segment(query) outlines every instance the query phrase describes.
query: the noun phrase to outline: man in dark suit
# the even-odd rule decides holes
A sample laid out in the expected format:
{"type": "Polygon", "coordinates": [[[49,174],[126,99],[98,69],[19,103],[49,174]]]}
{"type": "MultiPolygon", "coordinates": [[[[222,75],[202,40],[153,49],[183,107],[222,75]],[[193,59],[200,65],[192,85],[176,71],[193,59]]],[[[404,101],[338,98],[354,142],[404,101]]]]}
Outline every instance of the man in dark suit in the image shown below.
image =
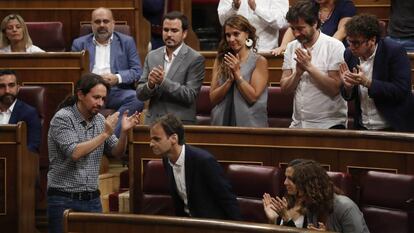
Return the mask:
{"type": "Polygon", "coordinates": [[[196,124],[196,103],[197,97],[204,79],[204,57],[184,43],[188,30],[189,25],[187,17],[180,12],[174,11],[166,14],[163,20],[163,40],[166,45],[150,52],[145,59],[144,69],[142,77],[139,81],[137,89],[137,97],[142,101],[149,100],[149,108],[145,118],[145,123],[150,124],[156,119],[168,113],[174,113],[185,124],[196,124]]]}
{"type": "Polygon", "coordinates": [[[24,121],[27,126],[27,143],[29,151],[34,153],[38,153],[41,140],[41,125],[38,112],[35,108],[17,99],[17,94],[19,90],[19,86],[17,81],[17,77],[14,71],[10,70],[0,70],[0,124],[15,124],[20,121],[24,121]]]}
{"type": "Polygon", "coordinates": [[[381,130],[414,131],[414,102],[411,90],[411,74],[410,61],[404,48],[397,43],[389,39],[384,39],[380,38],[380,28],[379,23],[376,17],[372,15],[359,15],[353,17],[346,25],[347,39],[349,46],[345,52],[344,56],[346,64],[340,65],[340,72],[343,83],[341,92],[343,97],[348,101],[355,100],[355,109],[354,123],[356,129],[381,130]]]}
{"type": "MultiPolygon", "coordinates": [[[[115,22],[111,10],[106,8],[97,8],[92,13],[92,29],[93,33],[75,39],[72,45],[72,51],[88,50],[90,59],[90,71],[101,76],[112,86],[106,102],[106,108],[116,109],[121,115],[126,109],[131,114],[142,111],[143,107],[143,103],[137,99],[135,94],[134,85],[139,79],[142,72],[140,60],[137,51],[135,42],[132,37],[114,31],[115,22]]],[[[119,120],[114,133],[119,137],[120,133],[120,128],[121,122],[119,120]]]]}
{"type": "Polygon", "coordinates": [[[177,216],[188,216],[202,218],[208,218],[234,220],[240,220],[241,216],[236,197],[231,191],[231,187],[227,180],[223,177],[223,173],[222,169],[216,160],[211,154],[204,150],[185,144],[183,123],[172,114],[168,114],[156,120],[151,126],[150,133],[151,140],[150,145],[153,152],[157,155],[163,155],[163,163],[166,173],[169,178],[171,194],[173,199],[177,216]]]}

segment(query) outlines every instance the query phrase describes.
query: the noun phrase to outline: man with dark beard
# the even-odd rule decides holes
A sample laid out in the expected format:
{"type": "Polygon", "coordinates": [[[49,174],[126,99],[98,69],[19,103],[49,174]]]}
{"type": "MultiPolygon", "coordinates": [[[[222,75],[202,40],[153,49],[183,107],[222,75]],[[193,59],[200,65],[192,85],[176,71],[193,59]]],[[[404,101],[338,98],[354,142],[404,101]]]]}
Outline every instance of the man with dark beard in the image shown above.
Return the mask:
{"type": "Polygon", "coordinates": [[[27,104],[22,101],[17,99],[17,95],[19,88],[17,77],[14,71],[10,70],[0,70],[0,124],[15,124],[20,121],[24,121],[27,126],[27,144],[29,151],[34,153],[38,153],[41,140],[41,125],[38,112],[35,108],[27,104]]]}
{"type": "MultiPolygon", "coordinates": [[[[139,80],[142,73],[141,64],[134,39],[130,36],[114,31],[115,23],[111,9],[101,7],[94,10],[91,16],[92,33],[81,37],[74,40],[72,46],[72,51],[77,51],[88,50],[90,61],[90,71],[101,76],[111,87],[111,91],[105,104],[107,108],[116,109],[121,115],[127,110],[131,113],[138,111],[142,111],[143,107],[143,102],[139,101],[136,97],[134,84],[139,80]]],[[[122,123],[118,120],[115,130],[115,135],[119,138],[122,123]]]]}
{"type": "Polygon", "coordinates": [[[185,124],[196,124],[196,100],[204,78],[204,57],[184,43],[188,31],[189,25],[187,17],[180,12],[174,11],[166,14],[163,19],[163,30],[162,35],[165,46],[149,52],[145,60],[143,74],[139,82],[137,89],[137,97],[142,101],[150,100],[148,111],[145,117],[145,124],[150,124],[158,118],[168,113],[173,113],[185,124]]]}
{"type": "Polygon", "coordinates": [[[343,61],[343,53],[345,49],[342,42],[332,37],[323,34],[320,30],[320,21],[318,15],[318,6],[312,1],[299,1],[290,8],[286,16],[288,22],[296,39],[288,44],[284,57],[283,70],[282,77],[280,82],[281,90],[286,93],[295,93],[291,128],[321,128],[326,129],[331,128],[344,129],[347,124],[347,103],[341,98],[340,89],[342,83],[339,73],[339,66],[343,61]]]}
{"type": "Polygon", "coordinates": [[[102,212],[100,197],[100,192],[98,188],[98,178],[101,160],[104,154],[119,157],[125,153],[127,142],[127,132],[139,123],[139,115],[136,111],[129,118],[127,110],[120,116],[119,111],[105,118],[99,112],[109,91],[109,85],[101,76],[91,73],[85,73],[75,86],[75,95],[67,97],[60,105],[59,109],[51,120],[48,135],[49,167],[47,184],[49,233],[58,233],[63,232],[63,213],[66,208],[84,212],[102,212]],[[121,122],[121,130],[119,140],[113,133],[119,117],[121,122]]]}

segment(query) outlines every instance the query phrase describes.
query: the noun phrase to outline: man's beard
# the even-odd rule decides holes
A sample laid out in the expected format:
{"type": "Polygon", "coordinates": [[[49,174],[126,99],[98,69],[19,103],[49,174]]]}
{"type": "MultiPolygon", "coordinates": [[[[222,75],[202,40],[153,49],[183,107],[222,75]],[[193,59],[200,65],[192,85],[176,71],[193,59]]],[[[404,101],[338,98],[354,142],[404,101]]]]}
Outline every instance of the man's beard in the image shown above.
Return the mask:
{"type": "Polygon", "coordinates": [[[13,104],[16,99],[16,96],[12,94],[8,94],[10,93],[6,94],[2,95],[4,96],[0,96],[0,103],[8,108],[9,107],[13,104]]]}
{"type": "Polygon", "coordinates": [[[98,31],[94,33],[95,38],[99,39],[100,40],[106,41],[109,40],[110,36],[111,38],[112,33],[110,31],[102,30],[100,31],[98,31]]]}

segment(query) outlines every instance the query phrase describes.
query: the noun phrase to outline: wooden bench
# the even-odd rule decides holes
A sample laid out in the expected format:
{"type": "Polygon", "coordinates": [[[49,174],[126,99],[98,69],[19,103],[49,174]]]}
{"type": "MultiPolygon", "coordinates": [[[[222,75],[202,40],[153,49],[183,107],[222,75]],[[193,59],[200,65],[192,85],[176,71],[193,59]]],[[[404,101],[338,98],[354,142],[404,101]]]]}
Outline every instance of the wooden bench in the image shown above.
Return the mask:
{"type": "Polygon", "coordinates": [[[14,232],[18,233],[35,232],[35,193],[34,189],[36,176],[37,172],[36,165],[38,159],[35,154],[29,153],[26,142],[26,123],[20,122],[16,125],[0,125],[0,224],[2,228],[2,232],[14,232]]]}
{"type": "MultiPolygon", "coordinates": [[[[46,179],[48,167],[47,135],[50,121],[54,114],[60,102],[62,102],[66,96],[73,94],[75,82],[79,79],[82,74],[89,71],[89,60],[87,52],[59,52],[57,53],[18,53],[0,54],[0,69],[10,69],[15,70],[20,82],[24,86],[28,86],[32,85],[44,87],[45,91],[44,96],[46,102],[44,105],[48,107],[45,110],[42,129],[42,141],[40,147],[39,166],[40,164],[40,184],[45,191],[46,185],[46,179]]],[[[37,207],[45,209],[46,205],[45,196],[40,198],[42,203],[38,203],[37,207]]]]}
{"type": "MultiPolygon", "coordinates": [[[[283,55],[275,57],[269,53],[265,54],[261,54],[268,60],[269,80],[269,85],[274,86],[280,86],[280,80],[282,76],[283,55]]],[[[202,51],[201,53],[205,58],[205,74],[204,85],[210,85],[212,76],[212,72],[214,63],[214,59],[216,58],[216,52],[208,51],[202,51]]],[[[411,65],[411,72],[412,82],[414,86],[414,53],[407,53],[410,59],[411,65]]]]}
{"type": "Polygon", "coordinates": [[[317,231],[266,224],[258,224],[232,221],[199,219],[195,218],[175,217],[145,215],[123,214],[106,214],[73,212],[67,209],[64,214],[64,232],[67,233],[96,233],[104,232],[109,233],[131,233],[135,232],[146,233],[229,233],[245,233],[249,232],[266,233],[315,233],[317,231]]]}
{"type": "MultiPolygon", "coordinates": [[[[186,142],[210,151],[221,163],[235,163],[252,164],[268,166],[283,166],[293,159],[298,158],[314,159],[324,165],[328,170],[349,173],[356,176],[369,170],[375,170],[406,174],[414,174],[414,134],[402,133],[344,130],[289,129],[277,128],[269,128],[263,129],[255,128],[200,126],[186,126],[186,142]]],[[[133,131],[129,141],[129,153],[131,209],[133,213],[138,213],[140,206],[140,198],[142,191],[142,167],[146,161],[161,158],[153,154],[149,146],[149,128],[145,126],[137,126],[133,131]]]]}

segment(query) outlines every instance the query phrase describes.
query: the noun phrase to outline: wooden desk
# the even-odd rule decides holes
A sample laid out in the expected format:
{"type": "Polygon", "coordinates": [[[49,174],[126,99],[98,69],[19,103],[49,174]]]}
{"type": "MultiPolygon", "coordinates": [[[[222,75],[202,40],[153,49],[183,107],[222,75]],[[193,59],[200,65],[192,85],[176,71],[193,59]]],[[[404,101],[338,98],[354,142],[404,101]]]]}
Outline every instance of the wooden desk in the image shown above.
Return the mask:
{"type": "Polygon", "coordinates": [[[4,0],[0,0],[0,16],[2,20],[7,15],[13,13],[20,14],[26,22],[59,21],[63,23],[63,34],[65,41],[67,51],[70,51],[73,40],[79,36],[80,24],[81,21],[90,21],[92,11],[99,7],[106,7],[112,10],[115,20],[120,21],[125,21],[130,26],[132,35],[135,39],[140,55],[142,62],[145,57],[147,50],[148,43],[150,39],[150,24],[143,18],[142,9],[142,0],[97,0],[93,1],[87,0],[51,0],[47,1],[41,0],[22,0],[16,1],[4,0]]]}
{"type": "MultiPolygon", "coordinates": [[[[45,87],[45,97],[48,107],[43,126],[46,130],[42,130],[44,140],[47,140],[47,128],[48,130],[50,120],[53,116],[60,102],[62,102],[66,96],[73,94],[75,82],[79,79],[82,74],[89,71],[89,58],[87,52],[70,52],[64,53],[38,53],[34,54],[22,53],[0,54],[0,69],[10,69],[15,70],[21,85],[37,85],[45,87]]],[[[46,143],[41,144],[40,166],[47,166],[47,152],[46,143]]]]}
{"type": "Polygon", "coordinates": [[[34,190],[36,174],[35,164],[37,159],[34,154],[29,153],[26,142],[26,124],[21,122],[16,125],[0,125],[0,220],[1,232],[10,233],[19,233],[34,232],[35,222],[34,210],[35,202],[34,198],[35,196],[34,190]]]}
{"type": "Polygon", "coordinates": [[[266,224],[247,223],[243,222],[218,220],[212,220],[192,218],[159,216],[151,215],[117,214],[80,213],[78,213],[66,210],[64,214],[64,232],[67,233],[75,232],[80,233],[84,232],[91,233],[99,233],[103,232],[110,233],[133,233],[137,232],[144,233],[228,233],[245,233],[249,232],[266,233],[297,233],[301,232],[306,233],[316,233],[315,231],[311,231],[304,229],[295,228],[266,224]]]}
{"type": "MultiPolygon", "coordinates": [[[[282,74],[283,56],[279,56],[275,57],[269,53],[264,53],[263,56],[265,56],[268,61],[269,79],[269,84],[272,86],[280,86],[280,81],[282,74]]],[[[212,73],[215,57],[216,59],[216,52],[210,51],[207,52],[203,51],[199,52],[205,57],[205,74],[204,85],[210,85],[212,77],[212,73]]],[[[407,53],[410,59],[411,65],[411,73],[413,89],[414,89],[414,53],[407,53]]]]}
{"type": "MultiPolygon", "coordinates": [[[[186,142],[210,151],[221,163],[231,163],[256,164],[268,166],[281,166],[296,158],[314,159],[332,171],[346,172],[356,175],[371,170],[375,170],[399,173],[414,174],[414,134],[347,130],[326,130],[267,128],[263,129],[257,128],[198,126],[185,126],[186,142]]],[[[139,213],[142,179],[142,167],[145,160],[160,159],[160,157],[153,154],[149,146],[149,130],[147,126],[139,126],[134,129],[129,139],[129,154],[131,209],[135,213],[139,213]]]]}
{"type": "MultiPolygon", "coordinates": [[[[89,58],[87,52],[69,52],[67,53],[35,53],[37,54],[22,53],[0,54],[0,69],[11,69],[16,71],[19,82],[23,85],[37,85],[45,87],[45,98],[47,109],[42,130],[42,140],[40,148],[39,164],[40,166],[40,177],[41,186],[46,190],[46,180],[48,164],[47,134],[50,121],[54,114],[60,102],[62,102],[66,96],[73,94],[75,82],[79,79],[82,74],[89,71],[89,58]]],[[[46,208],[45,197],[40,197],[41,201],[38,205],[38,208],[46,208]]]]}
{"type": "MultiPolygon", "coordinates": [[[[275,86],[279,86],[280,80],[282,74],[283,56],[279,56],[275,57],[269,53],[264,53],[261,55],[265,56],[268,61],[269,79],[269,81],[270,85],[275,86]]],[[[204,85],[210,85],[212,77],[212,72],[214,64],[214,62],[217,53],[214,51],[201,51],[200,53],[204,56],[205,60],[205,72],[204,85]]]]}

